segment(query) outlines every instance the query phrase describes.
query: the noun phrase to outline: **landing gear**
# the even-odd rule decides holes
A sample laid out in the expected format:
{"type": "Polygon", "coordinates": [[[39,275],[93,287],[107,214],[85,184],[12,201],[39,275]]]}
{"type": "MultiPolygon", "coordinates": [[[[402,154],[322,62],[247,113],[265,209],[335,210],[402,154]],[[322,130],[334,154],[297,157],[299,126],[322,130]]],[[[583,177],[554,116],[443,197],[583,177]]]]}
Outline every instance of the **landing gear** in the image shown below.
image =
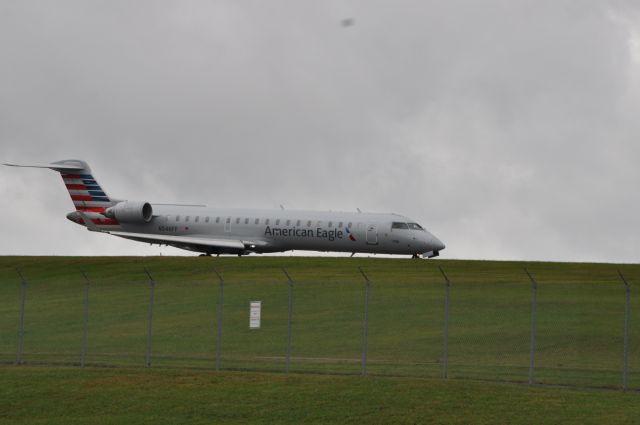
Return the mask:
{"type": "Polygon", "coordinates": [[[411,258],[414,259],[420,259],[420,256],[417,254],[413,254],[411,258]]]}

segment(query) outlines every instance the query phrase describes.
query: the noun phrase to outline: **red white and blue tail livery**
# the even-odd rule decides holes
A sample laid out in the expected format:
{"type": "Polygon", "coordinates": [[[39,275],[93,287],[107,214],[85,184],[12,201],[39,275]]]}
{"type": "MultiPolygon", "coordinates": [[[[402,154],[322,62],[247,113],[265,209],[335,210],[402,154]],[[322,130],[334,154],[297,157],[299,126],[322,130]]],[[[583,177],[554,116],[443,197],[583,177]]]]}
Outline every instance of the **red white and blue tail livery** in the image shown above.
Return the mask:
{"type": "Polygon", "coordinates": [[[410,218],[396,214],[270,209],[211,208],[201,205],[157,204],[144,201],[121,200],[109,196],[97,179],[86,162],[79,160],[63,160],[44,165],[3,164],[8,166],[46,168],[59,172],[76,210],[66,215],[68,219],[90,230],[147,243],[165,245],[202,253],[201,255],[267,253],[299,250],[406,255],[428,258],[438,256],[445,245],[436,237],[410,218]]]}

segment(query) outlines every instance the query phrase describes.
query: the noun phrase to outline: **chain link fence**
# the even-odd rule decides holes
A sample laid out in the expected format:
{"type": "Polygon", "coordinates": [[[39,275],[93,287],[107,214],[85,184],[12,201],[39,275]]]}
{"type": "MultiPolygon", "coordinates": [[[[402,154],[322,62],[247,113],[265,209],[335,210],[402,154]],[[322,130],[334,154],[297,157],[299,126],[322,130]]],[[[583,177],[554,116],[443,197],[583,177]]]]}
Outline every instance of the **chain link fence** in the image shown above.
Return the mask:
{"type": "Polygon", "coordinates": [[[504,272],[470,273],[458,268],[448,274],[446,267],[432,267],[418,279],[386,277],[377,281],[375,273],[353,268],[358,280],[335,277],[318,279],[310,273],[299,278],[290,270],[271,270],[262,277],[228,276],[212,268],[208,274],[155,273],[145,266],[124,282],[120,275],[95,275],[79,270],[73,280],[55,285],[43,278],[29,279],[26,269],[2,274],[3,300],[0,305],[0,362],[7,364],[33,364],[85,366],[169,367],[261,371],[469,379],[630,390],[640,390],[640,326],[634,325],[632,315],[637,298],[624,274],[617,272],[604,281],[595,281],[589,276],[570,276],[559,282],[543,273],[526,269],[504,272]],[[249,306],[252,301],[261,301],[260,329],[249,328],[249,306]],[[8,287],[15,288],[15,298],[11,299],[8,287]]]}

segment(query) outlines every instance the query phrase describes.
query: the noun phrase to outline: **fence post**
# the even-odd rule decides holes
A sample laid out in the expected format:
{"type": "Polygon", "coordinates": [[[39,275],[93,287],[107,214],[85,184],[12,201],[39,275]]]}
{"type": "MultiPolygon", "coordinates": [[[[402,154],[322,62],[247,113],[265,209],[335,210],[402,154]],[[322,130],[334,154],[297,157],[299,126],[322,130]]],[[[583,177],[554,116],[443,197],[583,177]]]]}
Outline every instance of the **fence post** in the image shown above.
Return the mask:
{"type": "Polygon", "coordinates": [[[216,371],[220,370],[220,361],[222,341],[222,325],[223,317],[224,295],[224,280],[218,271],[214,267],[213,271],[217,276],[220,282],[218,303],[217,310],[217,330],[216,343],[215,366],[216,371]]]}
{"type": "Polygon", "coordinates": [[[445,280],[445,300],[444,323],[443,352],[443,378],[446,379],[448,378],[448,353],[449,331],[449,314],[450,292],[450,282],[447,276],[440,265],[438,267],[445,280]]]}
{"type": "Polygon", "coordinates": [[[618,269],[618,273],[621,279],[625,286],[625,291],[626,295],[625,302],[624,330],[623,357],[623,391],[627,391],[628,387],[627,376],[628,378],[628,330],[629,326],[630,306],[630,286],[625,278],[622,273],[618,269]]]}
{"type": "Polygon", "coordinates": [[[530,342],[530,360],[529,367],[528,384],[531,385],[534,383],[535,354],[537,327],[537,283],[533,276],[529,272],[525,267],[524,271],[528,276],[531,282],[532,295],[531,306],[531,319],[530,342]]]}
{"type": "Polygon", "coordinates": [[[292,321],[293,299],[293,280],[284,268],[282,269],[288,280],[288,307],[287,338],[286,363],[285,368],[285,372],[288,373],[290,369],[291,348],[292,336],[292,321]]]}
{"type": "Polygon", "coordinates": [[[147,269],[145,267],[145,272],[149,278],[150,286],[150,294],[148,314],[147,344],[146,349],[146,354],[145,359],[146,367],[151,367],[152,336],[152,326],[153,318],[154,298],[155,282],[147,269]]]}
{"type": "Polygon", "coordinates": [[[362,364],[361,373],[363,376],[367,374],[366,368],[367,364],[368,338],[368,308],[369,300],[370,280],[364,272],[360,266],[358,269],[364,278],[365,280],[365,289],[364,312],[364,331],[363,340],[362,355],[361,366],[362,364]]]}
{"type": "Polygon", "coordinates": [[[88,335],[88,328],[89,306],[89,299],[90,281],[85,272],[81,271],[82,274],[85,280],[84,289],[83,312],[83,331],[81,353],[80,366],[85,367],[87,349],[88,335]]]}
{"type": "Polygon", "coordinates": [[[18,333],[18,339],[16,359],[16,364],[20,366],[23,362],[22,359],[24,339],[24,330],[25,308],[27,286],[27,282],[20,270],[21,269],[16,268],[16,270],[21,279],[20,300],[20,313],[18,333]]]}

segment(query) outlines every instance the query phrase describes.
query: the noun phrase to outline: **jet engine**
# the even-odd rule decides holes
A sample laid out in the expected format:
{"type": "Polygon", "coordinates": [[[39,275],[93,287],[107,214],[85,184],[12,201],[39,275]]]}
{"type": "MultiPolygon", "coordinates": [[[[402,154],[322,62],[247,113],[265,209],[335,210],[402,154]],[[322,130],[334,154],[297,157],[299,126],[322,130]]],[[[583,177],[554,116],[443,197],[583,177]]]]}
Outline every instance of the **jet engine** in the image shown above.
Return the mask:
{"type": "Polygon", "coordinates": [[[119,203],[112,207],[106,209],[103,214],[108,218],[112,218],[124,223],[149,223],[153,216],[153,211],[150,203],[141,201],[125,201],[119,203]]]}

